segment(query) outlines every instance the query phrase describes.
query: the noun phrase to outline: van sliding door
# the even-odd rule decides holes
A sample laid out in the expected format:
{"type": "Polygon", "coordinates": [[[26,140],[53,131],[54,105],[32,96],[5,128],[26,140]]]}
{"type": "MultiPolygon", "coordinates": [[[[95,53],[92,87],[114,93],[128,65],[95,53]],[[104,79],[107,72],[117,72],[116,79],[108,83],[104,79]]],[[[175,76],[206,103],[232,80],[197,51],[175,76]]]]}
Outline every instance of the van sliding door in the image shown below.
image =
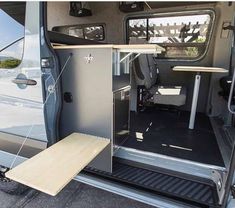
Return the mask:
{"type": "Polygon", "coordinates": [[[9,166],[15,166],[19,161],[14,159],[14,154],[25,157],[30,157],[36,154],[47,146],[48,141],[46,131],[44,119],[44,108],[41,76],[40,37],[40,17],[39,2],[0,2],[0,20],[1,24],[0,33],[1,38],[0,43],[0,105],[1,109],[0,116],[0,165],[9,166]],[[21,144],[24,147],[21,149],[21,144]]]}

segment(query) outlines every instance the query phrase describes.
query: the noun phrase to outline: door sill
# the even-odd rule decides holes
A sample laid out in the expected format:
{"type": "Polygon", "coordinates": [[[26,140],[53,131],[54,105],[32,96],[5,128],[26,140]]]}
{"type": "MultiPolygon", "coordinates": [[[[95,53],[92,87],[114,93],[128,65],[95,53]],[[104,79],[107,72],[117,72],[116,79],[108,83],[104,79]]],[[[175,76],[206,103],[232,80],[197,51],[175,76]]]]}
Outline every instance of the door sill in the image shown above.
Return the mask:
{"type": "Polygon", "coordinates": [[[97,177],[96,175],[92,175],[88,173],[82,172],[74,178],[77,181],[97,188],[125,197],[150,205],[156,207],[167,208],[171,207],[172,208],[199,208],[199,207],[176,201],[176,200],[171,199],[154,194],[128,186],[109,180],[103,177],[97,177]]]}
{"type": "Polygon", "coordinates": [[[132,186],[136,188],[144,190],[160,196],[167,197],[199,206],[203,206],[216,207],[219,201],[217,191],[216,184],[211,180],[203,178],[195,177],[188,175],[167,170],[146,166],[144,166],[141,164],[123,160],[115,160],[113,163],[113,172],[109,173],[102,171],[97,170],[93,168],[86,168],[85,172],[103,177],[113,181],[119,182],[120,184],[132,186]]]}
{"type": "Polygon", "coordinates": [[[196,162],[188,160],[173,157],[155,153],[149,152],[144,151],[120,146],[115,146],[114,156],[118,158],[129,160],[149,165],[166,169],[168,169],[179,172],[187,173],[187,174],[205,178],[212,179],[212,171],[215,170],[219,172],[226,172],[226,168],[218,166],[196,162]]]}

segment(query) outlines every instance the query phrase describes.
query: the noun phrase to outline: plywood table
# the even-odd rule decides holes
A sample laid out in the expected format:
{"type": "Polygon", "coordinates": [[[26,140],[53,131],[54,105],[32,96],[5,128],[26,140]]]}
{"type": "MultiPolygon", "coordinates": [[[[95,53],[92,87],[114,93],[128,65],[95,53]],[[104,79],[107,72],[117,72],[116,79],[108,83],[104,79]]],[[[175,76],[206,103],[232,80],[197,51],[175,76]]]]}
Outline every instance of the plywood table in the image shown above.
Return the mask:
{"type": "Polygon", "coordinates": [[[201,72],[212,73],[226,73],[229,71],[227,70],[222,68],[214,67],[208,67],[190,66],[175,66],[173,69],[173,71],[190,72],[196,72],[195,78],[193,95],[191,109],[189,125],[189,129],[194,129],[195,120],[197,104],[198,100],[199,88],[200,88],[201,72]]]}
{"type": "Polygon", "coordinates": [[[53,196],[57,194],[86,166],[110,143],[110,140],[103,138],[98,137],[85,134],[73,133],[55,144],[17,166],[6,173],[6,177],[23,184],[53,196]]]}
{"type": "MultiPolygon", "coordinates": [[[[96,44],[98,45],[65,45],[53,46],[53,48],[57,50],[64,49],[100,49],[111,48],[114,53],[115,66],[114,73],[116,75],[120,75],[120,65],[123,61],[124,64],[126,62],[125,66],[125,70],[127,70],[128,72],[129,63],[133,61],[135,59],[142,54],[156,54],[154,55],[160,54],[166,50],[162,47],[156,44],[128,44],[124,45],[104,44],[106,45],[100,44],[96,44]],[[130,60],[128,59],[133,55],[135,56],[130,60]],[[124,55],[121,59],[121,54],[125,54],[124,55]]],[[[86,57],[88,62],[92,60],[93,59],[92,55],[91,57],[86,57]]]]}
{"type": "Polygon", "coordinates": [[[164,48],[156,44],[139,44],[121,45],[108,44],[102,45],[103,44],[98,44],[96,45],[57,45],[52,47],[55,49],[75,49],[79,48],[84,49],[84,48],[88,49],[103,48],[110,48],[118,50],[120,52],[127,53],[131,53],[154,54],[158,54],[165,50],[164,48]]]}
{"type": "MultiPolygon", "coordinates": [[[[113,68],[114,75],[120,76],[121,63],[125,63],[124,69],[126,74],[127,73],[129,72],[129,63],[136,59],[136,58],[142,54],[153,54],[157,55],[160,54],[166,50],[162,47],[156,44],[128,44],[124,45],[104,44],[98,44],[96,45],[64,45],[54,46],[52,47],[56,50],[67,49],[92,49],[90,50],[97,49],[108,49],[106,48],[112,49],[113,55],[113,59],[115,67],[113,68]],[[130,60],[128,59],[132,56],[133,56],[130,60]],[[120,55],[122,54],[123,56],[120,55]]],[[[93,56],[91,54],[90,56],[84,57],[87,61],[89,63],[93,60],[93,56]]],[[[100,60],[102,61],[106,61],[104,57],[104,60],[100,60]]]]}

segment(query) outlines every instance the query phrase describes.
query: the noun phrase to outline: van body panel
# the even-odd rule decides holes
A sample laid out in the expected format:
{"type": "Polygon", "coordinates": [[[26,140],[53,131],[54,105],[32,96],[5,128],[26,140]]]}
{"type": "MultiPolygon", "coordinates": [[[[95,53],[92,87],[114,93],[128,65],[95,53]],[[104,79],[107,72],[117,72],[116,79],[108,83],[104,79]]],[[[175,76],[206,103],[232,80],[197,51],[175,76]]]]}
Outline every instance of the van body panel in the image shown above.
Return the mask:
{"type": "Polygon", "coordinates": [[[25,35],[23,43],[24,46],[24,50],[21,64],[16,68],[5,70],[1,70],[2,74],[0,80],[1,107],[2,111],[0,122],[0,131],[11,134],[17,135],[31,139],[47,142],[47,136],[46,134],[43,107],[42,84],[41,79],[41,69],[40,46],[40,23],[39,2],[26,3],[25,24],[25,35]],[[20,88],[12,82],[20,74],[29,79],[35,80],[37,84],[33,86],[28,86],[20,88]],[[31,17],[33,13],[34,18],[31,17]]]}

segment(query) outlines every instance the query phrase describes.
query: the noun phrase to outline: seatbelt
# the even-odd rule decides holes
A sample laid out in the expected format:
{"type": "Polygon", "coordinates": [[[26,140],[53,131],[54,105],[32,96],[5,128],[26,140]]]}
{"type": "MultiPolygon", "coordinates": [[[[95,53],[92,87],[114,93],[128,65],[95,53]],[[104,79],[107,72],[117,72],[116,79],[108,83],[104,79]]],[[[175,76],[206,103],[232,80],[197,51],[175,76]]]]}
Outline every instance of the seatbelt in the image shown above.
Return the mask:
{"type": "Polygon", "coordinates": [[[151,79],[153,78],[153,68],[157,70],[157,76],[156,83],[158,83],[159,77],[159,70],[157,66],[157,64],[154,59],[153,57],[154,66],[151,66],[150,64],[148,55],[146,53],[146,57],[148,66],[151,79]]]}
{"type": "Polygon", "coordinates": [[[233,41],[231,45],[230,57],[229,68],[229,76],[232,76],[233,72],[232,73],[233,63],[233,57],[235,57],[235,46],[234,48],[235,40],[235,26],[231,25],[227,25],[229,26],[223,27],[223,30],[229,30],[233,32],[233,41]]]}
{"type": "Polygon", "coordinates": [[[148,54],[146,54],[147,63],[148,65],[149,72],[151,79],[153,76],[152,71],[149,61],[148,54]]]}

